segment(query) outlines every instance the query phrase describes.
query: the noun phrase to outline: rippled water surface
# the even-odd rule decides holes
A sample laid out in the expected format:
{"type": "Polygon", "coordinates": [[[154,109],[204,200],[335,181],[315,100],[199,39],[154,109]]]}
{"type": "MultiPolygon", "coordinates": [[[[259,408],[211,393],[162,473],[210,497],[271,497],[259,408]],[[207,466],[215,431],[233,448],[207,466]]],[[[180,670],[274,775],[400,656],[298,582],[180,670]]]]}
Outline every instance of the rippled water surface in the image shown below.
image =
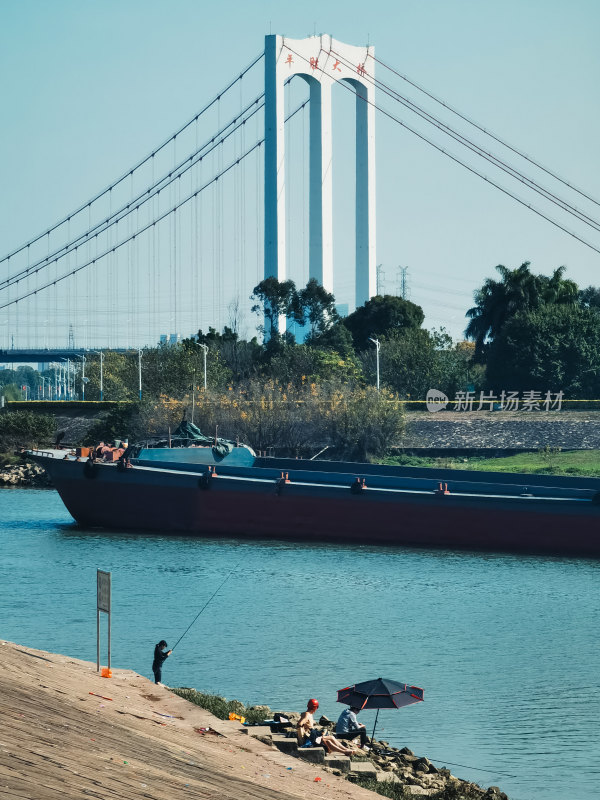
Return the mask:
{"type": "MultiPolygon", "coordinates": [[[[397,711],[381,711],[378,726],[380,737],[449,766],[456,775],[487,785],[497,784],[514,800],[582,800],[599,796],[600,783],[598,641],[600,617],[600,561],[330,545],[323,546],[88,531],[77,529],[54,491],[5,489],[0,490],[0,637],[34,647],[96,661],[95,586],[97,567],[113,572],[112,666],[134,669],[150,677],[153,644],[163,637],[172,645],[224,579],[232,574],[165,664],[163,678],[170,685],[183,685],[277,708],[302,710],[308,697],[318,697],[322,712],[334,719],[343,708],[335,702],[337,688],[380,675],[425,687],[425,702],[397,711]]],[[[367,726],[374,724],[374,711],[360,714],[367,726]]]]}

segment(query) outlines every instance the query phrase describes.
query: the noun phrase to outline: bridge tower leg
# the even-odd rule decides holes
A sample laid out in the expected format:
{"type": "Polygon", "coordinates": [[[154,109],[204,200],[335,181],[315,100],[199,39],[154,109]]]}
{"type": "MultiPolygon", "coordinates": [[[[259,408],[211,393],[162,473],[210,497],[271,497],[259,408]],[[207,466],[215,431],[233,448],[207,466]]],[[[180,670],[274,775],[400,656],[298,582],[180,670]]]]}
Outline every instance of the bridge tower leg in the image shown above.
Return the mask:
{"type": "MultiPolygon", "coordinates": [[[[347,81],[357,91],[356,114],[356,306],[362,305],[376,293],[375,210],[375,143],[374,120],[374,47],[360,48],[338,42],[329,36],[314,36],[299,41],[269,34],[265,39],[265,204],[264,276],[286,280],[285,214],[286,204],[284,110],[284,83],[291,76],[298,75],[308,82],[310,87],[309,216],[309,276],[316,278],[328,291],[333,292],[333,266],[332,125],[331,88],[335,81],[347,81]]],[[[279,319],[279,331],[284,333],[286,320],[279,319]]]]}

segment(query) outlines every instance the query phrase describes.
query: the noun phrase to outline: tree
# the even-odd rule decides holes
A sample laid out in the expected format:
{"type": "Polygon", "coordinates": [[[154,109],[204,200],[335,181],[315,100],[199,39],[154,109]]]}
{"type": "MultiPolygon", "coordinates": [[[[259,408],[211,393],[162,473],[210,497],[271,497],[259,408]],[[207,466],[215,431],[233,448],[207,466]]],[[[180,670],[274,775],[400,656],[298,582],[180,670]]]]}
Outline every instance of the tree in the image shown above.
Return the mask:
{"type": "Polygon", "coordinates": [[[263,325],[259,325],[259,329],[268,341],[279,341],[281,337],[279,330],[279,319],[283,317],[295,319],[299,324],[303,324],[303,317],[300,309],[299,298],[294,282],[290,280],[280,282],[274,277],[268,277],[254,287],[251,299],[258,301],[252,306],[252,311],[264,317],[267,324],[267,328],[263,325]]]}
{"type": "Polygon", "coordinates": [[[308,346],[335,351],[345,358],[354,357],[354,351],[352,335],[341,319],[321,335],[313,337],[308,337],[306,343],[308,346]]]}
{"type": "Polygon", "coordinates": [[[593,310],[569,305],[554,306],[546,305],[534,311],[518,314],[507,322],[499,336],[490,344],[487,368],[487,384],[496,390],[510,390],[563,391],[566,397],[577,398],[596,398],[600,389],[600,314],[593,310]]]}
{"type": "Polygon", "coordinates": [[[600,311],[600,288],[589,286],[584,289],[580,290],[578,296],[578,304],[584,308],[592,308],[600,311]]]}
{"type": "Polygon", "coordinates": [[[334,325],[340,319],[335,307],[335,298],[333,294],[326,291],[323,286],[319,284],[315,278],[311,278],[304,289],[300,291],[298,296],[299,304],[299,310],[302,315],[304,323],[311,325],[308,340],[312,341],[322,335],[334,325]]]}
{"type": "Polygon", "coordinates": [[[355,384],[359,382],[362,376],[360,366],[353,351],[345,356],[331,349],[327,349],[301,344],[294,347],[285,348],[279,353],[274,355],[268,365],[268,370],[265,370],[269,377],[284,385],[289,384],[299,387],[307,383],[313,383],[322,384],[328,382],[335,381],[341,384],[355,384]]]}
{"type": "Polygon", "coordinates": [[[530,271],[530,262],[525,262],[515,269],[510,269],[500,264],[495,267],[501,277],[500,282],[488,277],[481,288],[474,293],[475,305],[467,311],[466,315],[470,320],[465,331],[465,336],[475,341],[475,357],[483,361],[486,343],[495,339],[509,320],[519,313],[533,311],[547,304],[572,304],[577,301],[578,287],[573,281],[562,279],[566,268],[562,266],[556,269],[551,276],[535,275],[530,271]]]}
{"type": "Polygon", "coordinates": [[[343,324],[347,327],[352,336],[355,349],[366,349],[369,345],[369,337],[379,337],[410,329],[419,329],[424,319],[424,314],[421,307],[400,297],[388,295],[381,296],[379,295],[372,298],[343,320],[343,324]]]}
{"type": "Polygon", "coordinates": [[[224,326],[222,333],[218,333],[214,328],[210,327],[206,335],[200,329],[195,338],[182,340],[182,345],[198,353],[198,344],[206,344],[211,352],[217,353],[222,366],[229,370],[231,379],[236,382],[254,377],[258,374],[261,364],[262,349],[255,336],[249,341],[242,340],[236,331],[228,326],[224,326]]]}
{"type": "Polygon", "coordinates": [[[56,428],[56,422],[54,417],[21,410],[12,412],[4,412],[0,417],[0,451],[6,451],[18,446],[26,447],[37,446],[43,446],[49,444],[53,439],[56,428]]]}

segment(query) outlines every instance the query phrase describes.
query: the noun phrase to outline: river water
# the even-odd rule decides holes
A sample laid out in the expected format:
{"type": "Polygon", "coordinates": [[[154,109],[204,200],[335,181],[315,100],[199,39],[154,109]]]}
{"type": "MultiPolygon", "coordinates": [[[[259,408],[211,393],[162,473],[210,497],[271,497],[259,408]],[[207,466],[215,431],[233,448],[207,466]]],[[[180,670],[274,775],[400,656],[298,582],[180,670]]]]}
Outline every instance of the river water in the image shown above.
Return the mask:
{"type": "MultiPolygon", "coordinates": [[[[600,562],[573,558],[550,558],[362,546],[306,545],[81,530],[74,524],[55,491],[0,489],[0,637],[32,647],[96,661],[96,568],[113,572],[112,666],[136,670],[150,677],[153,644],[164,637],[172,646],[220,584],[231,575],[165,664],[162,678],[168,685],[187,686],[252,703],[265,703],[276,709],[303,710],[309,696],[320,699],[320,711],[335,719],[343,707],[335,702],[336,690],[351,683],[381,676],[424,687],[425,701],[398,711],[381,711],[377,736],[450,768],[455,775],[486,785],[499,785],[514,800],[582,800],[598,796],[600,782],[598,642],[600,619],[600,562]]],[[[359,719],[372,727],[375,712],[362,712],[359,719]]]]}

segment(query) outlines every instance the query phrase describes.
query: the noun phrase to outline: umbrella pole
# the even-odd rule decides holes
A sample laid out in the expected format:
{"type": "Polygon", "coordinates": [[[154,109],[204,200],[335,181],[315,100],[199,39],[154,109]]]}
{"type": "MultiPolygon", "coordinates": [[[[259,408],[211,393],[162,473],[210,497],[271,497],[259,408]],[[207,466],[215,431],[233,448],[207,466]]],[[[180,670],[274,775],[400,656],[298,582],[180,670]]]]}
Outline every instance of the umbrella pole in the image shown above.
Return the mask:
{"type": "Polygon", "coordinates": [[[373,745],[374,737],[377,721],[378,719],[379,709],[377,709],[377,712],[375,721],[372,735],[371,740],[371,748],[373,745]]]}

